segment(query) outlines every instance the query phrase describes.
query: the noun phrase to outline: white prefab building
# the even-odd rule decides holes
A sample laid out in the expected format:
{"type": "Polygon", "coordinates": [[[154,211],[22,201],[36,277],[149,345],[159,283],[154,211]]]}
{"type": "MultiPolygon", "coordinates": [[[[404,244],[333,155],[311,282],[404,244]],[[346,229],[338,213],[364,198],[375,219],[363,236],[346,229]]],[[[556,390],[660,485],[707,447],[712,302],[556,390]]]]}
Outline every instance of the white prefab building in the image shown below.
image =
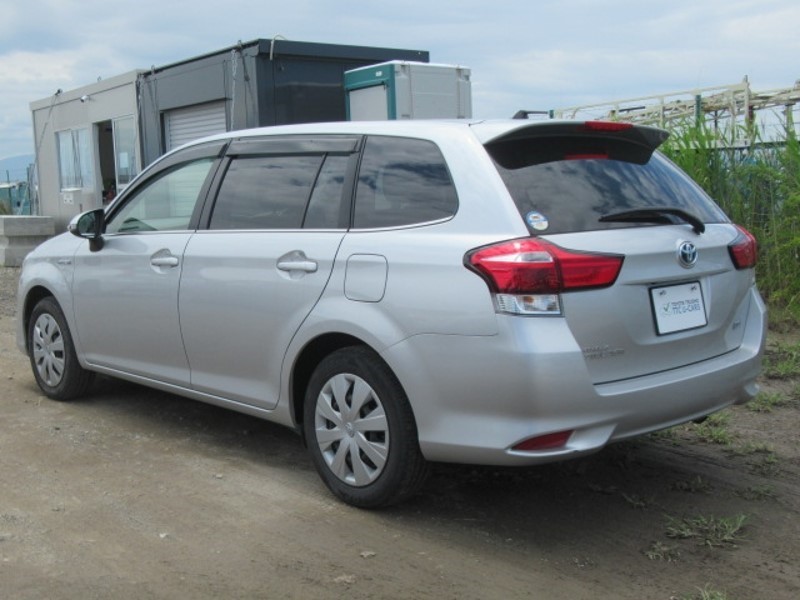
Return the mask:
{"type": "Polygon", "coordinates": [[[39,214],[51,216],[55,219],[56,231],[62,231],[73,216],[84,211],[100,207],[126,186],[141,169],[137,91],[137,81],[140,71],[131,72],[68,91],[57,90],[53,96],[31,103],[38,179],[39,214]]]}

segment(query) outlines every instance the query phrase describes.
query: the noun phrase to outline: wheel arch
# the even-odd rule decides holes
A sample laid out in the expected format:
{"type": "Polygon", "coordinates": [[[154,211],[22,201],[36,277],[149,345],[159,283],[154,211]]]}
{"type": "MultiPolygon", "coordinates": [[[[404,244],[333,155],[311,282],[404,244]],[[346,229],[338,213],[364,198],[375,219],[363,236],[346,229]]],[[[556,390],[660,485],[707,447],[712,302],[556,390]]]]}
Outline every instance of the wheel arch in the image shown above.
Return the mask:
{"type": "Polygon", "coordinates": [[[325,357],[338,350],[348,347],[362,347],[371,351],[377,359],[383,362],[402,386],[394,371],[381,355],[370,344],[355,336],[343,333],[328,333],[319,336],[308,342],[299,353],[293,365],[290,386],[290,407],[292,420],[296,429],[306,443],[305,436],[303,432],[304,406],[305,393],[312,374],[317,366],[325,357]]]}
{"type": "Polygon", "coordinates": [[[53,297],[57,303],[58,300],[53,292],[45,286],[39,285],[35,285],[27,292],[22,307],[22,313],[20,316],[22,324],[22,329],[24,333],[24,341],[26,352],[30,354],[30,346],[28,336],[28,332],[30,324],[30,320],[34,307],[43,299],[47,297],[53,297]]]}

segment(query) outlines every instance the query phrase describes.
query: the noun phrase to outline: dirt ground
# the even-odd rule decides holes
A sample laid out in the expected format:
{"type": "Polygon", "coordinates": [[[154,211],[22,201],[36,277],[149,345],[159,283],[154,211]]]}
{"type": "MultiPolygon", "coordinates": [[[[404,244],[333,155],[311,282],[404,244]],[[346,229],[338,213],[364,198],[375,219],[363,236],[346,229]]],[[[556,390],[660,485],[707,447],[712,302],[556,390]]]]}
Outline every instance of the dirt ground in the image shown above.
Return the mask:
{"type": "Polygon", "coordinates": [[[773,401],[760,408],[738,407],[705,424],[685,426],[612,447],[592,457],[547,467],[514,470],[438,465],[422,493],[401,507],[371,512],[350,508],[334,500],[317,477],[300,440],[289,430],[245,416],[107,378],[98,379],[87,399],[69,403],[50,402],[38,392],[27,359],[14,347],[13,288],[18,271],[0,268],[0,595],[4,598],[435,598],[662,599],[703,597],[735,599],[800,599],[800,408],[797,379],[764,379],[773,401]]]}

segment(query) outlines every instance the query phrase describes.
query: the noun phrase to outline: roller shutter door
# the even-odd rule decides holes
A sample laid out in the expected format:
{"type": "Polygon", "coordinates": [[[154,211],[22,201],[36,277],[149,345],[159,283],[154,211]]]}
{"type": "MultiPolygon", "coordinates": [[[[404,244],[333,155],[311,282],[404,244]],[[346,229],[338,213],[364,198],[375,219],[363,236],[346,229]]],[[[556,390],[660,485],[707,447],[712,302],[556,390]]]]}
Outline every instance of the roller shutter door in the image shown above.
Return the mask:
{"type": "Polygon", "coordinates": [[[210,135],[227,132],[226,123],[225,102],[224,101],[177,109],[165,113],[165,138],[168,151],[188,142],[210,135]]]}

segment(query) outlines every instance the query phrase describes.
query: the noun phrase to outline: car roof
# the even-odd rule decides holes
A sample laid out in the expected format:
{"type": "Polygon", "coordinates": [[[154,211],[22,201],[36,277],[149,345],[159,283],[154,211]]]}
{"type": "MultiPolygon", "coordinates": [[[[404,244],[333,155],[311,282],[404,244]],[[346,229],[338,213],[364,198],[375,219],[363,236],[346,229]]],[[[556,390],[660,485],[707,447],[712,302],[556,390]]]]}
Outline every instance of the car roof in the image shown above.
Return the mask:
{"type": "MultiPolygon", "coordinates": [[[[232,131],[204,138],[188,143],[184,147],[215,141],[221,141],[269,136],[300,135],[379,135],[417,137],[423,139],[432,139],[445,137],[471,135],[484,145],[505,138],[516,137],[515,134],[526,135],[523,130],[534,130],[543,133],[556,134],[568,131],[572,132],[581,127],[584,121],[564,120],[549,120],[508,119],[498,120],[457,119],[448,120],[429,119],[412,120],[352,121],[282,125],[232,131]]],[[[633,126],[631,132],[636,131],[650,139],[648,144],[655,148],[667,137],[665,131],[651,127],[633,126]]]]}
{"type": "Polygon", "coordinates": [[[190,142],[188,146],[211,141],[234,139],[243,139],[251,137],[283,135],[346,134],[359,135],[401,135],[425,138],[452,134],[457,131],[470,132],[482,143],[487,143],[493,139],[516,130],[534,126],[540,122],[517,119],[493,120],[478,120],[470,119],[448,120],[425,119],[417,120],[351,121],[282,125],[232,131],[190,142]]]}

